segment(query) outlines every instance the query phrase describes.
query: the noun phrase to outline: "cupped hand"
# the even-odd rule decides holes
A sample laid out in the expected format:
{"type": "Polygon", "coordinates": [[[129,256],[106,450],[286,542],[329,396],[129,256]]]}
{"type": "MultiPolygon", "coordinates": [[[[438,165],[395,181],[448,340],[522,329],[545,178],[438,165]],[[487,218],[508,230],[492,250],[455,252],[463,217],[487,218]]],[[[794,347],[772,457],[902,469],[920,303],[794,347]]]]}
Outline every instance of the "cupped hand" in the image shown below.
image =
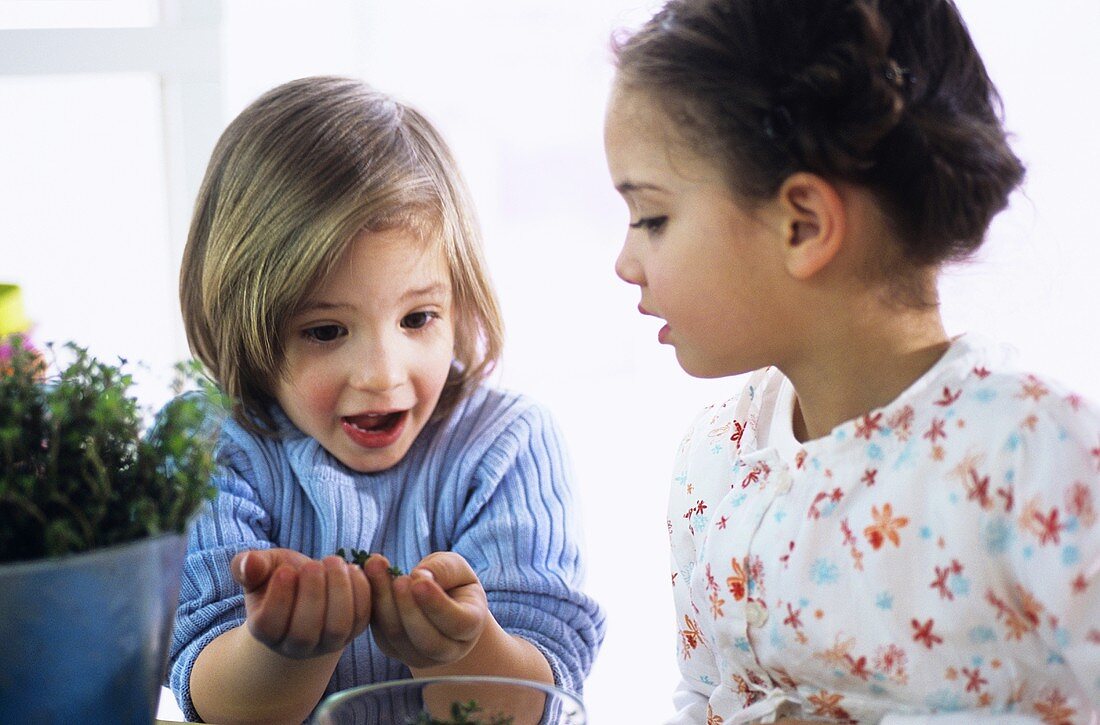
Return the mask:
{"type": "Polygon", "coordinates": [[[247,625],[252,636],[279,654],[296,659],[304,659],[339,651],[367,628],[371,617],[371,586],[362,568],[333,555],[319,561],[289,549],[270,549],[243,552],[234,557],[231,566],[233,577],[244,587],[247,625]]]}
{"type": "Polygon", "coordinates": [[[408,575],[392,576],[389,570],[390,564],[383,556],[372,556],[364,565],[373,595],[371,628],[375,641],[384,653],[403,662],[411,668],[424,668],[449,664],[465,657],[476,644],[491,616],[484,590],[477,576],[463,557],[453,552],[435,552],[422,559],[408,575]]]}

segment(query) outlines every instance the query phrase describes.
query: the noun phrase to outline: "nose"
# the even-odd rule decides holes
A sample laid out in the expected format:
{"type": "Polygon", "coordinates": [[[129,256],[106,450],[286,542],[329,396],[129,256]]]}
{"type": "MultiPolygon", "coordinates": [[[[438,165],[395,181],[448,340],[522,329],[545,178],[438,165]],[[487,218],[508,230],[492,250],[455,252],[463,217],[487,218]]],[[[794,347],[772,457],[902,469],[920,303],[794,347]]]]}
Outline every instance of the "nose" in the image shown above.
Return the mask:
{"type": "Polygon", "coordinates": [[[644,276],[641,264],[634,252],[629,236],[628,236],[615,262],[615,271],[618,277],[627,283],[641,286],[644,281],[644,276]]]}
{"type": "Polygon", "coordinates": [[[359,346],[353,353],[354,359],[350,361],[351,369],[349,384],[357,389],[369,392],[384,392],[400,386],[405,379],[406,369],[400,350],[397,346],[384,340],[378,340],[359,346]]]}

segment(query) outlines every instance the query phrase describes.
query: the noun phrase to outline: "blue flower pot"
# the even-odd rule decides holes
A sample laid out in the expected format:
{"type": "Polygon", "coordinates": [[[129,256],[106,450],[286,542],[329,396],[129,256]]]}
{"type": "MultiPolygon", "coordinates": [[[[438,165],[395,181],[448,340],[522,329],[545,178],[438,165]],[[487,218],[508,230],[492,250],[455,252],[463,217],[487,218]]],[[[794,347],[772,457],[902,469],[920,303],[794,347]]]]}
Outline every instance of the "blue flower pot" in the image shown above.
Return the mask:
{"type": "Polygon", "coordinates": [[[59,558],[0,565],[0,723],[150,723],[154,722],[178,596],[182,560],[186,550],[186,536],[172,534],[59,558]]]}

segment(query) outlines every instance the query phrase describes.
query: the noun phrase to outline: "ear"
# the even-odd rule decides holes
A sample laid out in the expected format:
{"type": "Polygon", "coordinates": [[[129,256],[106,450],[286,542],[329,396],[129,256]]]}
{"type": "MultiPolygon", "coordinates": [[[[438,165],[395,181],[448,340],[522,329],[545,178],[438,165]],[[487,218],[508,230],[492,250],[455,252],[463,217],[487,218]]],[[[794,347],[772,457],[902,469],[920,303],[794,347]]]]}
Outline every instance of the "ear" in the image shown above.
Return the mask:
{"type": "Polygon", "coordinates": [[[804,280],[814,276],[834,259],[840,250],[846,233],[846,212],[845,205],[835,186],[817,175],[799,171],[787,178],[780,187],[777,198],[782,211],[784,224],[786,269],[795,279],[804,280]]]}

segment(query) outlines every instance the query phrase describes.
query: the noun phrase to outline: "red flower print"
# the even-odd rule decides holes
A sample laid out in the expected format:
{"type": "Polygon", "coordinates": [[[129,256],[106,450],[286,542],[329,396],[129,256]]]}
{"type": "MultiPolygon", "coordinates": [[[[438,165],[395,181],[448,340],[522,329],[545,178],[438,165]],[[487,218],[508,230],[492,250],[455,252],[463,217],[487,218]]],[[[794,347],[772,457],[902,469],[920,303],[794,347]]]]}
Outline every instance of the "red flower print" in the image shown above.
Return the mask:
{"type": "Polygon", "coordinates": [[[913,640],[924,644],[928,649],[932,649],[935,644],[939,644],[943,642],[942,638],[933,633],[934,619],[928,619],[923,625],[915,618],[911,620],[911,624],[915,631],[913,636],[913,640]]]}
{"type": "Polygon", "coordinates": [[[1014,493],[1012,487],[1006,488],[998,488],[996,492],[998,496],[1002,497],[1004,500],[1004,509],[1006,513],[1011,512],[1013,508],[1014,500],[1014,493]]]}
{"type": "Polygon", "coordinates": [[[906,517],[894,517],[890,503],[885,503],[881,512],[877,506],[872,506],[872,516],[875,523],[865,528],[864,534],[875,550],[880,549],[886,539],[896,546],[900,548],[900,537],[897,531],[906,526],[910,520],[906,517]]]}
{"type": "Polygon", "coordinates": [[[1080,482],[1075,482],[1066,494],[1066,510],[1069,515],[1077,517],[1084,526],[1091,527],[1097,520],[1091,491],[1086,485],[1080,482]]]}
{"type": "Polygon", "coordinates": [[[718,585],[712,573],[711,567],[710,563],[707,563],[705,569],[705,575],[707,580],[706,589],[710,591],[717,592],[718,590],[718,585]]]}
{"type": "Polygon", "coordinates": [[[1060,544],[1060,539],[1059,532],[1066,526],[1058,520],[1059,516],[1057,507],[1051,509],[1050,513],[1045,517],[1037,511],[1034,515],[1041,527],[1039,534],[1039,541],[1040,545],[1044,545],[1048,543],[1060,544]]]}
{"type": "Polygon", "coordinates": [[[787,553],[779,557],[780,562],[784,564],[785,567],[789,565],[789,560],[792,553],[795,547],[795,541],[789,541],[788,545],[788,549],[787,553]]]}
{"type": "Polygon", "coordinates": [[[1073,725],[1073,717],[1076,713],[1076,710],[1067,706],[1067,697],[1056,687],[1046,699],[1035,703],[1034,708],[1046,725],[1073,725]]]}
{"type": "Polygon", "coordinates": [[[720,517],[717,523],[717,528],[720,530],[725,530],[727,526],[729,520],[727,516],[724,515],[720,517]]]}
{"type": "Polygon", "coordinates": [[[741,482],[742,489],[747,488],[750,484],[755,483],[759,480],[760,472],[759,468],[753,467],[748,473],[741,482]]]}
{"type": "Polygon", "coordinates": [[[947,577],[952,574],[961,574],[963,567],[957,560],[953,560],[950,566],[942,568],[936,565],[934,568],[936,575],[930,587],[939,591],[941,598],[949,600],[954,600],[954,595],[947,587],[947,577]]]}
{"type": "Polygon", "coordinates": [[[840,527],[843,538],[843,545],[853,545],[857,543],[857,541],[851,531],[847,517],[841,523],[840,527]]]}
{"type": "Polygon", "coordinates": [[[982,685],[988,684],[987,680],[981,677],[980,668],[975,667],[972,671],[964,666],[961,671],[967,679],[966,692],[972,692],[981,693],[982,685]]]}
{"type": "Polygon", "coordinates": [[[861,479],[861,483],[864,483],[868,487],[874,486],[876,482],[877,469],[866,469],[861,479]]]}
{"type": "Polygon", "coordinates": [[[723,725],[724,719],[720,716],[714,713],[710,704],[708,702],[707,711],[707,716],[706,725],[723,725]]]}
{"type": "Polygon", "coordinates": [[[759,556],[755,556],[745,562],[748,568],[747,571],[749,580],[753,583],[756,589],[756,596],[761,599],[764,595],[764,567],[763,562],[759,556]]]}
{"type": "Polygon", "coordinates": [[[1023,382],[1021,391],[1016,397],[1023,399],[1031,398],[1036,401],[1040,400],[1050,392],[1041,381],[1033,375],[1027,375],[1023,382]]]}
{"type": "Polygon", "coordinates": [[[969,479],[966,485],[967,491],[967,500],[977,500],[982,509],[990,509],[992,506],[992,501],[989,494],[990,480],[989,476],[981,477],[979,473],[973,468],[969,468],[967,474],[969,479]]]}
{"type": "Polygon", "coordinates": [[[735,558],[731,560],[732,575],[728,577],[726,581],[728,589],[736,601],[740,601],[745,597],[746,591],[746,579],[745,570],[735,558]]]}
{"type": "Polygon", "coordinates": [[[730,438],[737,446],[739,448],[745,429],[744,425],[738,421],[734,420],[733,423],[733,433],[730,438]]]}
{"type": "Polygon", "coordinates": [[[783,620],[783,624],[788,625],[797,631],[802,625],[800,617],[801,609],[793,609],[792,603],[787,603],[788,616],[783,620]]]}
{"type": "Polygon", "coordinates": [[[857,421],[855,436],[859,438],[871,439],[873,434],[883,429],[879,423],[884,415],[880,413],[870,414],[864,415],[861,420],[857,421]]]}
{"type": "Polygon", "coordinates": [[[686,613],[684,617],[686,627],[680,633],[683,646],[684,658],[689,659],[691,655],[691,650],[695,649],[699,646],[701,639],[701,634],[696,621],[692,620],[686,613]]]}
{"type": "Polygon", "coordinates": [[[866,656],[860,656],[858,660],[850,659],[849,663],[850,667],[850,673],[854,676],[866,681],[869,677],[871,673],[867,669],[867,660],[866,656]]]}
{"type": "Polygon", "coordinates": [[[961,396],[962,392],[961,388],[953,392],[949,387],[945,386],[940,399],[935,401],[935,405],[943,407],[947,407],[957,401],[961,396]]]}
{"type": "Polygon", "coordinates": [[[902,648],[893,644],[880,648],[876,653],[874,664],[875,669],[879,670],[887,674],[892,674],[896,672],[902,672],[907,662],[907,656],[902,648]]]}
{"type": "Polygon", "coordinates": [[[893,429],[899,440],[904,441],[908,440],[911,430],[912,423],[914,418],[914,410],[911,406],[907,405],[890,417],[887,422],[890,428],[893,429]]]}
{"type": "Polygon", "coordinates": [[[927,439],[934,444],[938,438],[946,438],[945,424],[946,420],[935,418],[933,418],[929,428],[922,436],[925,439],[927,439]]]}
{"type": "Polygon", "coordinates": [[[984,379],[989,376],[991,372],[983,366],[978,366],[972,369],[972,371],[979,379],[984,379]]]}
{"type": "Polygon", "coordinates": [[[997,621],[1003,621],[1008,631],[1006,637],[1010,640],[1021,640],[1024,634],[1034,631],[1038,626],[1043,607],[1027,590],[1016,584],[1016,597],[1020,604],[1019,610],[995,594],[992,590],[988,590],[985,598],[997,611],[996,617],[997,621]]]}
{"type": "Polygon", "coordinates": [[[1079,573],[1072,582],[1072,590],[1074,594],[1078,594],[1082,593],[1086,590],[1088,585],[1083,573],[1079,573]]]}
{"type": "Polygon", "coordinates": [[[832,693],[822,690],[817,694],[809,696],[808,700],[815,708],[812,714],[816,716],[822,716],[830,718],[846,720],[850,718],[849,713],[839,705],[844,698],[841,693],[832,693]]]}
{"type": "Polygon", "coordinates": [[[716,591],[709,594],[710,610],[713,618],[717,619],[724,616],[723,606],[726,600],[720,598],[718,593],[716,591]]]}

